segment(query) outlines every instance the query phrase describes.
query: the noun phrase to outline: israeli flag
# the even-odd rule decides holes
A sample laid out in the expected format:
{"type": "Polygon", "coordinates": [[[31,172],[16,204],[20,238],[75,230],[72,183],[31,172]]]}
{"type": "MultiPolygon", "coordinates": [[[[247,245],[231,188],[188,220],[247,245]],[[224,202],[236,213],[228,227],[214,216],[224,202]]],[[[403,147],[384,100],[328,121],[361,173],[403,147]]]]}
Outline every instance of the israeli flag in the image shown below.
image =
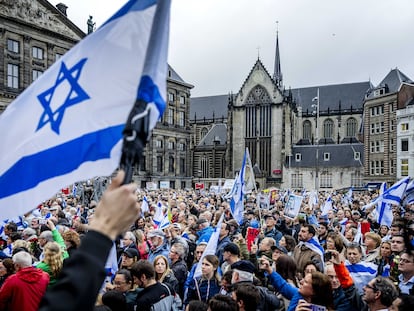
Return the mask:
{"type": "Polygon", "coordinates": [[[168,214],[165,214],[162,219],[158,227],[158,229],[162,229],[161,230],[168,228],[170,225],[171,224],[169,219],[168,214]]]}
{"type": "Polygon", "coordinates": [[[410,177],[407,177],[402,179],[393,185],[383,193],[380,196],[380,200],[386,203],[398,205],[400,205],[401,202],[408,184],[410,177]]]}
{"type": "Polygon", "coordinates": [[[165,109],[166,97],[166,87],[170,0],[130,0],[101,27],[95,32],[89,35],[63,56],[17,98],[0,117],[0,132],[9,134],[0,136],[1,151],[0,158],[0,219],[21,215],[34,208],[42,201],[52,196],[60,189],[79,180],[84,180],[97,176],[108,176],[118,167],[121,155],[123,132],[129,113],[137,100],[145,100],[150,117],[149,130],[153,128],[165,109]]]}
{"type": "Polygon", "coordinates": [[[323,217],[323,215],[327,215],[329,211],[331,211],[333,206],[333,202],[331,197],[329,194],[329,196],[326,200],[323,206],[321,214],[323,217]]]}
{"type": "Polygon", "coordinates": [[[244,180],[246,165],[246,161],[247,153],[245,152],[241,168],[239,173],[235,181],[233,194],[230,201],[230,209],[233,216],[236,221],[240,224],[241,224],[243,220],[244,204],[244,185],[245,181],[244,180]]]}
{"type": "Polygon", "coordinates": [[[163,207],[161,202],[158,202],[156,207],[155,214],[153,218],[153,221],[158,227],[164,219],[163,207]]]}
{"type": "Polygon", "coordinates": [[[363,293],[363,287],[376,277],[377,271],[378,266],[376,264],[369,262],[361,261],[355,264],[348,263],[350,262],[346,260],[345,265],[349,272],[360,295],[363,293]]]}
{"type": "Polygon", "coordinates": [[[201,270],[203,258],[207,255],[215,255],[217,251],[218,239],[219,239],[220,231],[224,218],[224,214],[223,212],[216,226],[214,231],[211,236],[199,262],[197,264],[194,274],[194,279],[201,276],[202,273],[201,270]]]}
{"type": "Polygon", "coordinates": [[[404,202],[405,204],[403,205],[409,205],[413,203],[414,203],[414,179],[410,181],[410,182],[407,186],[405,193],[404,202]]]}
{"type": "Polygon", "coordinates": [[[141,213],[144,214],[145,212],[149,212],[149,204],[146,196],[144,196],[141,206],[141,213]]]}

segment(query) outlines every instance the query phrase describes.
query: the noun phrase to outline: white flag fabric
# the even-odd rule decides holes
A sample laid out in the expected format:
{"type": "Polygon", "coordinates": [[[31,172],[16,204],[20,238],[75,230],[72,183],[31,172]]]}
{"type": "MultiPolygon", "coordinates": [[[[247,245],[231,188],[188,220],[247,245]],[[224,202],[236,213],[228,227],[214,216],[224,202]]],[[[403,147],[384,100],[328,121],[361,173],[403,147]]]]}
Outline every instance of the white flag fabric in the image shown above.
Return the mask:
{"type": "Polygon", "coordinates": [[[234,189],[230,202],[230,209],[233,216],[236,221],[240,224],[241,224],[243,220],[244,204],[244,185],[245,181],[244,180],[246,165],[246,158],[247,156],[246,152],[245,152],[241,168],[239,173],[237,177],[236,178],[234,185],[234,189]]]}
{"type": "Polygon", "coordinates": [[[148,200],[146,196],[144,196],[141,206],[141,213],[144,214],[145,212],[149,212],[149,205],[148,200]]]}
{"type": "Polygon", "coordinates": [[[215,255],[217,251],[217,247],[220,231],[224,218],[224,214],[223,212],[220,218],[214,231],[211,236],[199,262],[197,264],[196,269],[194,273],[194,279],[200,276],[201,276],[201,270],[203,258],[207,255],[215,255]]]}
{"type": "Polygon", "coordinates": [[[400,205],[401,201],[404,196],[410,177],[405,177],[391,186],[390,188],[385,191],[379,196],[382,201],[386,203],[398,205],[400,205]]]}
{"type": "Polygon", "coordinates": [[[381,184],[379,196],[380,199],[377,204],[375,212],[377,222],[381,225],[385,225],[389,227],[391,226],[393,218],[392,207],[389,203],[387,203],[382,199],[384,194],[387,190],[386,188],[386,184],[385,182],[381,184]]]}
{"type": "Polygon", "coordinates": [[[164,219],[163,207],[161,202],[159,201],[157,204],[155,212],[153,219],[153,221],[158,227],[161,224],[164,219]]]}
{"type": "Polygon", "coordinates": [[[329,196],[326,200],[323,206],[321,214],[323,217],[323,215],[327,215],[329,211],[331,211],[333,207],[333,202],[331,197],[329,194],[329,196]]]}
{"type": "Polygon", "coordinates": [[[246,148],[246,161],[245,180],[245,193],[251,193],[254,189],[256,192],[256,185],[254,173],[252,164],[248,148],[246,148]]]}
{"type": "Polygon", "coordinates": [[[58,190],[76,181],[88,179],[94,176],[108,176],[118,167],[121,154],[123,131],[128,115],[137,100],[145,100],[150,115],[149,129],[153,128],[165,109],[170,0],[130,0],[113,16],[95,32],[89,35],[69,51],[21,94],[0,116],[0,132],[9,134],[0,136],[0,219],[21,215],[37,206],[41,202],[55,194],[58,190]]]}

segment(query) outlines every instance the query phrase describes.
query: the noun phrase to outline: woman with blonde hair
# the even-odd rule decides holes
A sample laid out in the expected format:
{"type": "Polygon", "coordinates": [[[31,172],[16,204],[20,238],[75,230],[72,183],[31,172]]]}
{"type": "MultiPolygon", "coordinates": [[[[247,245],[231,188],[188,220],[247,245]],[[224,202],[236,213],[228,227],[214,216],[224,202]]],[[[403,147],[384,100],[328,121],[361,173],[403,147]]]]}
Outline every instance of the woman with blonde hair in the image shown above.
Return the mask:
{"type": "Polygon", "coordinates": [[[55,284],[58,276],[59,275],[63,265],[63,254],[61,249],[58,243],[54,242],[48,242],[44,247],[44,258],[41,262],[36,265],[36,267],[41,269],[49,274],[50,280],[48,287],[49,287],[55,284]]]}
{"type": "Polygon", "coordinates": [[[173,272],[170,268],[169,265],[168,260],[165,256],[161,255],[157,255],[159,256],[156,256],[153,263],[155,272],[155,277],[158,282],[170,285],[171,288],[177,293],[179,289],[179,283],[173,272]]]}

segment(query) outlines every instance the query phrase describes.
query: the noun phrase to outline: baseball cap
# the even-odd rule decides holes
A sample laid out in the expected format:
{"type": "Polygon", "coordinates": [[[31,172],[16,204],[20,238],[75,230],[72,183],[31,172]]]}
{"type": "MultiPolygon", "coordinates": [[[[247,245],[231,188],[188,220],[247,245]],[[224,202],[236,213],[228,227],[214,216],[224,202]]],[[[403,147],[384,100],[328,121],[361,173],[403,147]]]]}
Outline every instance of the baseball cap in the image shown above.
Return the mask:
{"type": "Polygon", "coordinates": [[[162,230],[158,229],[157,229],[150,231],[147,235],[148,238],[154,237],[158,237],[165,238],[165,234],[162,230]]]}
{"type": "Polygon", "coordinates": [[[289,253],[288,252],[286,248],[282,246],[278,245],[274,246],[271,246],[271,250],[274,251],[274,250],[278,250],[285,254],[289,253]]]}
{"type": "Polygon", "coordinates": [[[275,215],[269,214],[267,215],[264,216],[265,221],[267,218],[274,218],[272,219],[276,220],[274,216],[275,215]]]}
{"type": "Polygon", "coordinates": [[[231,265],[231,269],[234,270],[236,269],[237,270],[243,271],[251,273],[254,273],[256,269],[252,262],[251,262],[247,260],[243,260],[236,262],[231,265]]]}
{"type": "Polygon", "coordinates": [[[135,257],[139,257],[139,255],[138,251],[134,248],[129,248],[123,252],[127,257],[131,258],[135,257]]]}
{"type": "Polygon", "coordinates": [[[197,220],[196,224],[198,225],[208,222],[206,219],[202,218],[201,218],[197,220]]]}

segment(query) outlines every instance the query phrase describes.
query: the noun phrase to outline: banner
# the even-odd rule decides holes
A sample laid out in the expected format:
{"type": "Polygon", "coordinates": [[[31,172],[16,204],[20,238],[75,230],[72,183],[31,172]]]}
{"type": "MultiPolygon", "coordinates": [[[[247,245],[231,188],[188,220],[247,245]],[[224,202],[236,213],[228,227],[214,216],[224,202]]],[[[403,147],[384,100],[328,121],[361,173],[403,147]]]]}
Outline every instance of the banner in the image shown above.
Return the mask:
{"type": "Polygon", "coordinates": [[[294,195],[295,194],[290,194],[288,198],[288,200],[285,206],[284,213],[285,217],[287,217],[291,219],[294,219],[298,214],[300,210],[301,205],[303,198],[302,196],[294,195]]]}

